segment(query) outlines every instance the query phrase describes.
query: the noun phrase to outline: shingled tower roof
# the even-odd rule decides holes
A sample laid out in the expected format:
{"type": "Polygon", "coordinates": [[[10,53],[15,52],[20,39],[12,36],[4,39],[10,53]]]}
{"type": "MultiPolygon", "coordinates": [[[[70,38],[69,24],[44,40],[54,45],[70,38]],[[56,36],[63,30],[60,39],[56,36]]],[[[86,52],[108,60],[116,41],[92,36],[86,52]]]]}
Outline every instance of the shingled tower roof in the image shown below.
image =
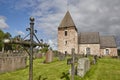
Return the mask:
{"type": "Polygon", "coordinates": [[[71,16],[69,11],[67,11],[61,23],[60,22],[59,28],[66,27],[75,27],[76,30],[76,27],[71,16]]]}

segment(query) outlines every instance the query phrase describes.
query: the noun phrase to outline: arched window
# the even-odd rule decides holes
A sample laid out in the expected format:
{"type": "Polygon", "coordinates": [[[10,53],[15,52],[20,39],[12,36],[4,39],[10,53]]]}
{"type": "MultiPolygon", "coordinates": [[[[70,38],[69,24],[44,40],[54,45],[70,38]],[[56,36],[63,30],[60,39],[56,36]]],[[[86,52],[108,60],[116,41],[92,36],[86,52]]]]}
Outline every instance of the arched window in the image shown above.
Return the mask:
{"type": "Polygon", "coordinates": [[[90,48],[86,48],[86,54],[88,54],[89,56],[90,52],[90,48]]]}

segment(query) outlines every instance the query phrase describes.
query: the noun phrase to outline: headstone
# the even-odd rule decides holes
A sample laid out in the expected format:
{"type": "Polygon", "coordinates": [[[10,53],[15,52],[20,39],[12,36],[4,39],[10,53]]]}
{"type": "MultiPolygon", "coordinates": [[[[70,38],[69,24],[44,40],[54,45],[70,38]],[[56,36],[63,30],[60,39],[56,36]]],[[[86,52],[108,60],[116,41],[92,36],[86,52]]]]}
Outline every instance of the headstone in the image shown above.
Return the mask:
{"type": "Polygon", "coordinates": [[[78,60],[77,75],[81,77],[85,77],[84,76],[86,73],[90,68],[90,62],[88,58],[82,58],[78,60]]]}
{"type": "Polygon", "coordinates": [[[97,55],[94,55],[93,60],[93,64],[96,64],[97,62],[97,55]]]}
{"type": "Polygon", "coordinates": [[[65,54],[59,53],[58,57],[60,61],[65,60],[65,54]]]}
{"type": "Polygon", "coordinates": [[[43,56],[43,54],[41,53],[36,53],[35,56],[35,58],[42,58],[43,56]]]}
{"type": "Polygon", "coordinates": [[[48,63],[52,62],[53,60],[53,54],[52,50],[48,50],[46,54],[46,58],[45,62],[48,63]]]}

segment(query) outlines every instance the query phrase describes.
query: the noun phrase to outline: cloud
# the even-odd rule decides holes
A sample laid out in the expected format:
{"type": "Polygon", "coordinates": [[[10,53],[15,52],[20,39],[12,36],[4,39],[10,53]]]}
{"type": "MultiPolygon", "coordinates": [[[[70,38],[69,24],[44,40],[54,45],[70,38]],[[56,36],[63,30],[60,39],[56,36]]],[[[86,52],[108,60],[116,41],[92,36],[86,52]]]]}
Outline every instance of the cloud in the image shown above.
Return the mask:
{"type": "Polygon", "coordinates": [[[16,34],[21,35],[23,35],[24,37],[25,33],[21,31],[16,31],[15,30],[16,34]]]}
{"type": "MultiPolygon", "coordinates": [[[[76,25],[76,28],[77,26],[79,32],[99,32],[104,35],[105,34],[109,35],[113,35],[118,36],[120,33],[120,0],[68,0],[69,2],[69,10],[76,25]]],[[[18,8],[23,8],[21,9],[28,8],[32,9],[31,13],[30,15],[34,16],[36,20],[36,26],[38,29],[39,30],[43,31],[43,34],[50,40],[58,39],[57,38],[57,29],[59,25],[67,10],[67,0],[26,0],[28,1],[22,0],[21,5],[18,1],[19,5],[18,8]]]]}
{"type": "Polygon", "coordinates": [[[4,16],[0,16],[0,29],[5,29],[9,27],[7,23],[6,22],[6,18],[4,16]]]}
{"type": "Polygon", "coordinates": [[[51,46],[53,50],[57,50],[57,43],[56,39],[52,40],[50,39],[49,38],[48,43],[50,46],[50,48],[51,46]]]}

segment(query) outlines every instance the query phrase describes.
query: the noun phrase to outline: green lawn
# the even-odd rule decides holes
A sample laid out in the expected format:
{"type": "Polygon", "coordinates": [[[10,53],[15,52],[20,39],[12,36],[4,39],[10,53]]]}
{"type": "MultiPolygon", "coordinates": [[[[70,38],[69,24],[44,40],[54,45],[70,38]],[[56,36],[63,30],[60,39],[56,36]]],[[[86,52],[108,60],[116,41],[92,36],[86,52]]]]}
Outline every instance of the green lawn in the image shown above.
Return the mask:
{"type": "MultiPolygon", "coordinates": [[[[120,80],[120,60],[116,59],[106,58],[101,58],[96,65],[92,65],[90,71],[84,76],[86,77],[80,78],[79,76],[75,76],[75,80],[120,80]]],[[[44,59],[35,59],[34,62],[34,68],[33,77],[34,75],[33,79],[35,80],[39,80],[40,76],[41,78],[41,80],[46,79],[44,78],[48,78],[45,80],[69,80],[70,76],[69,75],[62,79],[61,78],[63,75],[63,71],[66,75],[70,67],[70,65],[68,65],[67,66],[66,61],[59,61],[56,59],[55,58],[54,62],[48,64],[44,64],[42,63],[44,59]]],[[[5,74],[0,74],[0,80],[28,80],[28,74],[29,68],[27,67],[28,68],[18,70],[13,72],[3,73],[5,74]]]]}

